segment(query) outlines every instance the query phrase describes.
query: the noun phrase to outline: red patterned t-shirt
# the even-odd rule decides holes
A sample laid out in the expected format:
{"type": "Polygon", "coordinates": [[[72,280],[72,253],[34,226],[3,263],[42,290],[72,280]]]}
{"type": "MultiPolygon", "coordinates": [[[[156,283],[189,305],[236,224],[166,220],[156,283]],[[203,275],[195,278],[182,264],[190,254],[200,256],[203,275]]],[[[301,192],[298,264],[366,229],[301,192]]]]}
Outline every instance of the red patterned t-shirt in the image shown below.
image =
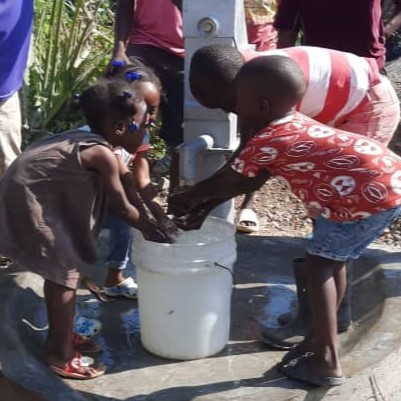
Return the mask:
{"type": "Polygon", "coordinates": [[[371,139],[323,125],[299,113],[295,114],[273,122],[250,140],[231,165],[233,169],[244,176],[255,177],[261,169],[268,169],[271,174],[281,180],[303,203],[312,217],[321,212],[324,217],[339,221],[350,221],[364,218],[381,211],[401,205],[401,158],[379,143],[371,139]]]}

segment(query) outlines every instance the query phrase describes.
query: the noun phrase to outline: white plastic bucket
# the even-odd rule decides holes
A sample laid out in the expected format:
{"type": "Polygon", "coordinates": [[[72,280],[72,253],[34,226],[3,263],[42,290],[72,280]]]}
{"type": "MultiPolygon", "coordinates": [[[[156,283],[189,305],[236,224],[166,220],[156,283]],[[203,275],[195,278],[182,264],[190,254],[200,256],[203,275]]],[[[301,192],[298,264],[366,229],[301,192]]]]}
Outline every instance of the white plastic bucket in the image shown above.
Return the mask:
{"type": "Polygon", "coordinates": [[[209,217],[200,230],[190,231],[182,233],[175,244],[160,244],[146,241],[139,232],[135,231],[132,256],[137,269],[138,290],[141,342],[148,351],[164,358],[186,360],[207,357],[218,353],[226,346],[229,337],[231,297],[233,284],[232,271],[236,256],[235,230],[232,224],[214,217],[209,217]]]}

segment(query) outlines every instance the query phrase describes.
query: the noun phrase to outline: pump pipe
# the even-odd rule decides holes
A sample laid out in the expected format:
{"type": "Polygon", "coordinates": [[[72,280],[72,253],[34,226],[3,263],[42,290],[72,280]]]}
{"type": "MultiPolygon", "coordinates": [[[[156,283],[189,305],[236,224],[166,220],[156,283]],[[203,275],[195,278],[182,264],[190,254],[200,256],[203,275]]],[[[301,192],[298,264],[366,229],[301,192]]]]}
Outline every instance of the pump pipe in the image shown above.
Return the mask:
{"type": "Polygon", "coordinates": [[[180,177],[183,184],[189,185],[193,185],[202,178],[207,178],[205,177],[199,177],[199,168],[198,163],[199,155],[213,148],[214,143],[214,139],[211,135],[207,134],[202,134],[196,138],[191,141],[183,143],[180,147],[180,160],[181,158],[180,167],[180,177]]]}

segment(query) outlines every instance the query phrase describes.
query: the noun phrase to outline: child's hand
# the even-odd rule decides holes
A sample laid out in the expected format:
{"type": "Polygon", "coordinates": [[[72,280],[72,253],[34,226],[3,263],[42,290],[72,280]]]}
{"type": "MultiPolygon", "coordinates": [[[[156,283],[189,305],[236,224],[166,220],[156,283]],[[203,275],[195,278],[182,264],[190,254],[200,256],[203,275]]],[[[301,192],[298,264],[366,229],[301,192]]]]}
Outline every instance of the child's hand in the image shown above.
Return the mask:
{"type": "Polygon", "coordinates": [[[160,243],[173,243],[174,241],[171,233],[169,233],[167,229],[161,225],[153,221],[147,219],[146,222],[142,223],[140,229],[144,238],[148,241],[160,243]]]}
{"type": "Polygon", "coordinates": [[[185,231],[194,230],[199,229],[202,225],[209,213],[209,210],[203,208],[199,208],[192,213],[175,218],[174,220],[177,226],[181,229],[185,231]]]}
{"type": "Polygon", "coordinates": [[[168,233],[171,236],[175,236],[179,234],[179,228],[176,223],[176,222],[171,219],[167,217],[161,221],[160,222],[161,227],[162,226],[164,231],[168,233]]]}
{"type": "Polygon", "coordinates": [[[169,204],[169,209],[171,213],[179,217],[191,213],[191,211],[195,209],[197,205],[195,199],[191,196],[191,192],[190,187],[184,187],[177,188],[170,194],[168,202],[169,204]]]}

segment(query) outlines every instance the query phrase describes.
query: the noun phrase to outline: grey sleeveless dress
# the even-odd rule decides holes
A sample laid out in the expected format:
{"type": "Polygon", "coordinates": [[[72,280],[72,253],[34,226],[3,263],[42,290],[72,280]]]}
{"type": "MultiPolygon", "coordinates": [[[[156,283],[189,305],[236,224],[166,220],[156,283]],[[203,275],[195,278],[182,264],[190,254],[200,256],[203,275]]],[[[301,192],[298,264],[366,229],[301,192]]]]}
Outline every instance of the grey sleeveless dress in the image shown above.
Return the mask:
{"type": "Polygon", "coordinates": [[[5,173],[0,183],[0,253],[16,261],[20,268],[39,274],[45,278],[58,284],[75,289],[78,285],[80,269],[88,267],[96,261],[96,241],[106,209],[106,196],[101,176],[98,172],[86,170],[81,166],[79,149],[100,144],[109,147],[111,146],[103,137],[83,131],[71,131],[65,133],[48,136],[34,143],[16,159],[5,173]]]}

